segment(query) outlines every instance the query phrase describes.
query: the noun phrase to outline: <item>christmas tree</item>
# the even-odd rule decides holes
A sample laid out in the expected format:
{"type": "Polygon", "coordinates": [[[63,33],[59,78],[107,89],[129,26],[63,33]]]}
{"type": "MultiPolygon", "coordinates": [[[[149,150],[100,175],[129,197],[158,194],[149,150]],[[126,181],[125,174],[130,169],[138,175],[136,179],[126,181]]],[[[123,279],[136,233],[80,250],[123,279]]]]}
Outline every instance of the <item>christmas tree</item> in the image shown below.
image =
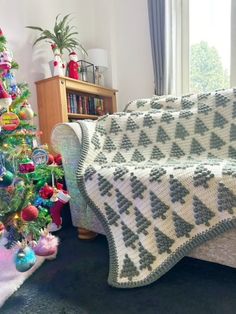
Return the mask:
{"type": "MultiPolygon", "coordinates": [[[[46,145],[39,145],[39,139],[40,133],[33,124],[34,112],[28,102],[30,94],[27,84],[17,84],[15,77],[14,72],[18,67],[7,47],[7,41],[0,28],[0,241],[4,240],[5,247],[10,248],[15,245],[17,241],[21,243],[19,259],[26,255],[30,248],[28,245],[33,242],[38,255],[46,255],[50,252],[42,252],[42,247],[47,241],[48,249],[50,241],[56,244],[55,237],[50,234],[49,226],[59,228],[61,224],[61,219],[60,215],[63,204],[69,200],[69,196],[63,189],[63,171],[60,155],[54,156],[49,153],[46,145]],[[45,241],[40,245],[40,241],[45,241]]],[[[19,271],[25,271],[29,269],[28,265],[24,265],[16,262],[19,271]]]]}

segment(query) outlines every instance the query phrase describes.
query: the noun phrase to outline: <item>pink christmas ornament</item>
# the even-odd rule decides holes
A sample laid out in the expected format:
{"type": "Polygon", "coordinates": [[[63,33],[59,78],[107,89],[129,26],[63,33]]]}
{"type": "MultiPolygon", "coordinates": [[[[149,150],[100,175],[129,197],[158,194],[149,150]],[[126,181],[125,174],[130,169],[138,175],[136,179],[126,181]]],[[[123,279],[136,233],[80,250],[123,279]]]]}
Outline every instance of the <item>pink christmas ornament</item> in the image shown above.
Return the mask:
{"type": "Polygon", "coordinates": [[[33,245],[32,247],[36,255],[41,256],[49,256],[53,255],[55,258],[55,256],[57,253],[59,243],[59,239],[55,236],[50,233],[49,233],[48,229],[43,229],[45,230],[41,230],[41,235],[37,243],[33,243],[33,245]]]}

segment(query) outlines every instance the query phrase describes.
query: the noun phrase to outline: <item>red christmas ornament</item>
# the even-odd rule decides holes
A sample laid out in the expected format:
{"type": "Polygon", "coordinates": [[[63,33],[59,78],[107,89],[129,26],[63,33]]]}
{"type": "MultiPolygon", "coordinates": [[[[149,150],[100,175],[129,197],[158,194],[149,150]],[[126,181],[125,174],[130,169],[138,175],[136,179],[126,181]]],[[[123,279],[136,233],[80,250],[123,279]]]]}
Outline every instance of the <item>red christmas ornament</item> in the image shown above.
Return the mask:
{"type": "Polygon", "coordinates": [[[61,154],[57,154],[54,158],[55,163],[58,165],[62,165],[62,158],[61,154]]]}
{"type": "Polygon", "coordinates": [[[49,165],[54,163],[54,156],[52,154],[48,154],[48,160],[47,164],[49,165]]]}
{"type": "Polygon", "coordinates": [[[39,213],[37,207],[34,206],[30,204],[24,208],[21,212],[21,218],[25,221],[30,222],[28,221],[33,221],[37,219],[39,213]]]}
{"type": "Polygon", "coordinates": [[[54,192],[54,191],[53,187],[50,186],[46,183],[39,191],[39,195],[44,199],[50,199],[52,196],[54,192]]]}
{"type": "Polygon", "coordinates": [[[23,174],[28,173],[34,172],[35,168],[35,166],[32,160],[27,157],[28,158],[23,159],[19,165],[19,172],[23,174]]]}

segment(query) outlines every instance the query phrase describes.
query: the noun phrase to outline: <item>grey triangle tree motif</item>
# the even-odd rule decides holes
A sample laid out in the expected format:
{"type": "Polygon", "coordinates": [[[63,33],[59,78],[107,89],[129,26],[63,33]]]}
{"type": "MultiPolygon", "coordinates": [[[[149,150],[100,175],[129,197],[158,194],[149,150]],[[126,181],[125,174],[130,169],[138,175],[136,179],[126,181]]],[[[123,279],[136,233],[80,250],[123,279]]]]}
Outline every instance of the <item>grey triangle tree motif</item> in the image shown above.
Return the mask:
{"type": "Polygon", "coordinates": [[[210,170],[205,167],[201,165],[197,166],[194,172],[193,179],[193,183],[195,187],[198,186],[204,186],[202,187],[207,188],[209,187],[208,182],[210,180],[214,177],[214,175],[210,170]]]}
{"type": "Polygon", "coordinates": [[[154,219],[159,218],[163,219],[164,221],[166,218],[165,212],[166,214],[167,210],[168,212],[169,206],[167,205],[158,198],[154,192],[150,191],[150,200],[152,215],[154,219]]]}
{"type": "Polygon", "coordinates": [[[126,160],[122,154],[118,151],[115,155],[112,160],[112,162],[119,163],[125,163],[126,161],[126,160]]]}
{"type": "Polygon", "coordinates": [[[224,127],[224,125],[228,123],[228,122],[224,117],[224,116],[220,114],[220,113],[216,111],[214,117],[213,127],[225,128],[224,127]]]}
{"type": "Polygon", "coordinates": [[[102,135],[106,135],[106,130],[104,129],[105,128],[100,125],[98,123],[96,126],[96,130],[95,128],[96,132],[97,132],[101,134],[102,135]]]}
{"type": "Polygon", "coordinates": [[[161,182],[161,177],[166,174],[166,170],[164,168],[160,167],[153,167],[151,170],[149,180],[151,182],[159,182],[157,183],[161,182]]]}
{"type": "Polygon", "coordinates": [[[143,155],[138,151],[140,150],[135,149],[135,150],[132,156],[131,161],[141,162],[146,160],[145,159],[143,155]]]}
{"type": "Polygon", "coordinates": [[[157,246],[158,250],[158,253],[161,254],[165,252],[167,252],[169,254],[171,253],[171,249],[170,249],[174,242],[174,240],[170,238],[156,227],[154,229],[156,241],[157,246]]]}
{"type": "Polygon", "coordinates": [[[194,138],[193,138],[191,143],[190,154],[191,155],[201,155],[202,152],[206,151],[206,149],[200,145],[200,143],[194,138]]]}
{"type": "Polygon", "coordinates": [[[156,122],[153,118],[149,113],[148,113],[144,115],[143,120],[143,127],[147,127],[152,128],[155,123],[156,125],[156,122]]]}
{"type": "Polygon", "coordinates": [[[183,110],[187,109],[191,109],[194,105],[195,104],[194,102],[189,100],[184,97],[183,96],[181,100],[182,108],[183,110]]]}
{"type": "Polygon", "coordinates": [[[199,134],[204,135],[205,132],[209,130],[206,126],[201,119],[197,118],[195,122],[195,131],[194,129],[195,134],[199,134]]]}
{"type": "Polygon", "coordinates": [[[122,140],[120,148],[123,149],[125,149],[127,151],[129,150],[134,146],[126,134],[124,134],[122,140]]]}
{"type": "Polygon", "coordinates": [[[213,148],[220,150],[222,146],[224,146],[226,143],[217,135],[213,132],[211,133],[210,144],[210,149],[214,149],[213,148]]]}
{"type": "Polygon", "coordinates": [[[161,121],[160,119],[161,122],[165,122],[169,124],[169,122],[170,124],[173,119],[174,121],[174,117],[171,113],[167,112],[164,112],[161,117],[161,121]]]}
{"type": "Polygon", "coordinates": [[[123,221],[121,222],[122,226],[122,234],[124,242],[126,247],[130,247],[134,249],[136,248],[136,246],[135,242],[140,239],[139,238],[137,234],[135,234],[123,221]]]}
{"type": "Polygon", "coordinates": [[[139,127],[133,119],[129,116],[127,120],[126,130],[128,131],[135,132],[138,128],[139,130],[139,127]]]}
{"type": "Polygon", "coordinates": [[[208,99],[208,95],[209,97],[211,93],[200,93],[200,95],[199,93],[197,97],[198,99],[199,100],[208,99]]]}
{"type": "Polygon", "coordinates": [[[138,233],[143,233],[144,235],[148,235],[148,231],[146,230],[151,224],[151,222],[146,218],[144,216],[139,210],[136,206],[134,209],[135,213],[135,218],[137,229],[137,233],[140,234],[138,233]]]}
{"type": "Polygon", "coordinates": [[[229,146],[228,153],[228,157],[234,159],[236,159],[236,149],[231,146],[229,146]]]}
{"type": "Polygon", "coordinates": [[[211,153],[209,152],[207,156],[208,159],[217,159],[217,157],[211,153]]]}
{"type": "Polygon", "coordinates": [[[131,176],[130,178],[132,190],[133,197],[134,199],[138,198],[143,199],[143,195],[144,191],[148,188],[139,180],[138,180],[136,176],[132,173],[131,172],[131,176]]]}
{"type": "Polygon", "coordinates": [[[151,141],[143,130],[141,130],[139,138],[138,145],[141,146],[147,147],[148,145],[152,143],[151,141]]]}
{"type": "Polygon", "coordinates": [[[170,175],[169,184],[170,182],[170,196],[173,203],[178,202],[178,201],[182,204],[186,203],[185,202],[184,197],[186,197],[189,193],[189,192],[182,183],[175,178],[174,177],[173,175],[170,175]]]}
{"type": "Polygon", "coordinates": [[[86,169],[84,174],[85,182],[87,182],[87,180],[92,180],[93,178],[93,176],[96,172],[95,168],[91,165],[89,165],[86,169]]]}
{"type": "Polygon", "coordinates": [[[149,251],[145,249],[141,243],[139,243],[139,256],[140,260],[139,262],[140,266],[139,268],[140,270],[148,268],[147,269],[150,271],[152,270],[152,268],[151,266],[156,259],[156,257],[149,252],[149,251]]]}
{"type": "Polygon", "coordinates": [[[117,149],[116,148],[116,147],[114,143],[109,136],[107,136],[104,143],[103,148],[103,150],[110,152],[117,149]]]}
{"type": "Polygon", "coordinates": [[[139,275],[139,272],[135,265],[129,257],[128,254],[125,254],[125,258],[123,262],[123,266],[120,274],[120,278],[128,278],[129,281],[132,281],[133,277],[135,277],[139,275]]]}
{"type": "Polygon", "coordinates": [[[185,155],[184,151],[174,142],[173,142],[170,153],[170,157],[179,158],[185,155]]]}
{"type": "Polygon", "coordinates": [[[226,187],[221,181],[218,186],[218,209],[220,212],[224,211],[228,211],[229,214],[233,214],[234,213],[233,209],[236,205],[236,197],[231,190],[226,187]]]}
{"type": "Polygon", "coordinates": [[[95,151],[96,150],[101,148],[101,144],[100,143],[98,134],[95,132],[92,137],[91,142],[94,146],[95,151]]]}
{"type": "Polygon", "coordinates": [[[198,113],[202,113],[206,115],[208,115],[209,112],[213,110],[212,109],[210,106],[203,103],[199,103],[198,108],[198,113]]]}
{"type": "Polygon", "coordinates": [[[113,187],[113,185],[103,176],[99,173],[98,174],[98,183],[99,189],[101,196],[107,195],[110,196],[112,195],[110,191],[113,187]]]}
{"type": "Polygon", "coordinates": [[[127,168],[122,166],[118,166],[120,167],[116,167],[114,172],[113,175],[114,181],[117,181],[119,178],[122,182],[124,179],[124,175],[129,172],[127,168]]]}
{"type": "Polygon", "coordinates": [[[113,133],[117,135],[118,133],[122,131],[121,127],[120,126],[115,119],[112,119],[111,122],[110,130],[109,133],[113,133]]]}
{"type": "Polygon", "coordinates": [[[233,120],[236,116],[236,101],[234,101],[233,104],[232,118],[233,120]]]}
{"type": "Polygon", "coordinates": [[[170,138],[163,128],[160,126],[159,126],[157,134],[157,137],[156,141],[159,142],[165,143],[166,141],[170,140],[170,138]]]}
{"type": "Polygon", "coordinates": [[[99,152],[99,153],[94,160],[94,162],[96,162],[100,164],[102,164],[107,163],[107,159],[105,155],[101,152],[99,152]]]}
{"type": "Polygon", "coordinates": [[[137,108],[144,107],[144,106],[147,102],[148,101],[138,100],[137,99],[136,104],[137,108]]]}
{"type": "Polygon", "coordinates": [[[132,204],[132,202],[125,197],[119,190],[119,189],[114,190],[116,191],[116,197],[117,203],[119,210],[119,212],[120,214],[125,213],[128,215],[130,213],[128,209],[132,204]]]}
{"type": "Polygon", "coordinates": [[[117,227],[118,226],[118,222],[120,218],[119,214],[117,214],[113,208],[109,206],[106,202],[104,202],[106,214],[107,215],[108,223],[109,225],[113,225],[117,227]]]}
{"type": "Polygon", "coordinates": [[[186,137],[190,135],[189,134],[188,132],[180,122],[177,122],[176,127],[175,134],[175,138],[179,138],[183,140],[185,140],[186,137]]]}
{"type": "Polygon", "coordinates": [[[193,114],[193,112],[189,110],[181,110],[179,116],[180,120],[182,118],[189,119],[193,114]]]}
{"type": "Polygon", "coordinates": [[[194,227],[195,226],[187,222],[175,212],[173,212],[173,218],[176,235],[178,238],[181,237],[186,236],[188,239],[190,236],[190,234],[191,232],[194,227]]]}
{"type": "Polygon", "coordinates": [[[223,95],[219,93],[216,93],[215,96],[216,106],[219,106],[226,107],[228,102],[230,101],[230,99],[223,95]]]}
{"type": "Polygon", "coordinates": [[[161,160],[159,159],[165,158],[165,156],[157,146],[154,146],[152,150],[151,157],[150,155],[150,160],[161,160]]]}
{"type": "Polygon", "coordinates": [[[236,125],[233,123],[232,122],[230,129],[230,141],[236,141],[236,125]]]}
{"type": "Polygon", "coordinates": [[[210,226],[209,220],[211,220],[215,215],[215,213],[210,210],[198,197],[194,195],[193,198],[193,207],[195,222],[197,225],[204,224],[207,226],[210,226]]]}

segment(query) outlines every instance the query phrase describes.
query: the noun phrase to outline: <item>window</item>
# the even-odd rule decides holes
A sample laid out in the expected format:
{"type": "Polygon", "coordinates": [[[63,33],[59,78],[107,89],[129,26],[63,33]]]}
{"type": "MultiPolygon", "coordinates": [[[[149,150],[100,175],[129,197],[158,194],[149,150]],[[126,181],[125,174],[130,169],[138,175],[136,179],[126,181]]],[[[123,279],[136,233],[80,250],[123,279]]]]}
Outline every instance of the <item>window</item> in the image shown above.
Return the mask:
{"type": "Polygon", "coordinates": [[[197,92],[205,92],[215,90],[221,88],[230,88],[230,34],[231,0],[203,0],[189,0],[189,91],[194,93],[197,92]]]}

